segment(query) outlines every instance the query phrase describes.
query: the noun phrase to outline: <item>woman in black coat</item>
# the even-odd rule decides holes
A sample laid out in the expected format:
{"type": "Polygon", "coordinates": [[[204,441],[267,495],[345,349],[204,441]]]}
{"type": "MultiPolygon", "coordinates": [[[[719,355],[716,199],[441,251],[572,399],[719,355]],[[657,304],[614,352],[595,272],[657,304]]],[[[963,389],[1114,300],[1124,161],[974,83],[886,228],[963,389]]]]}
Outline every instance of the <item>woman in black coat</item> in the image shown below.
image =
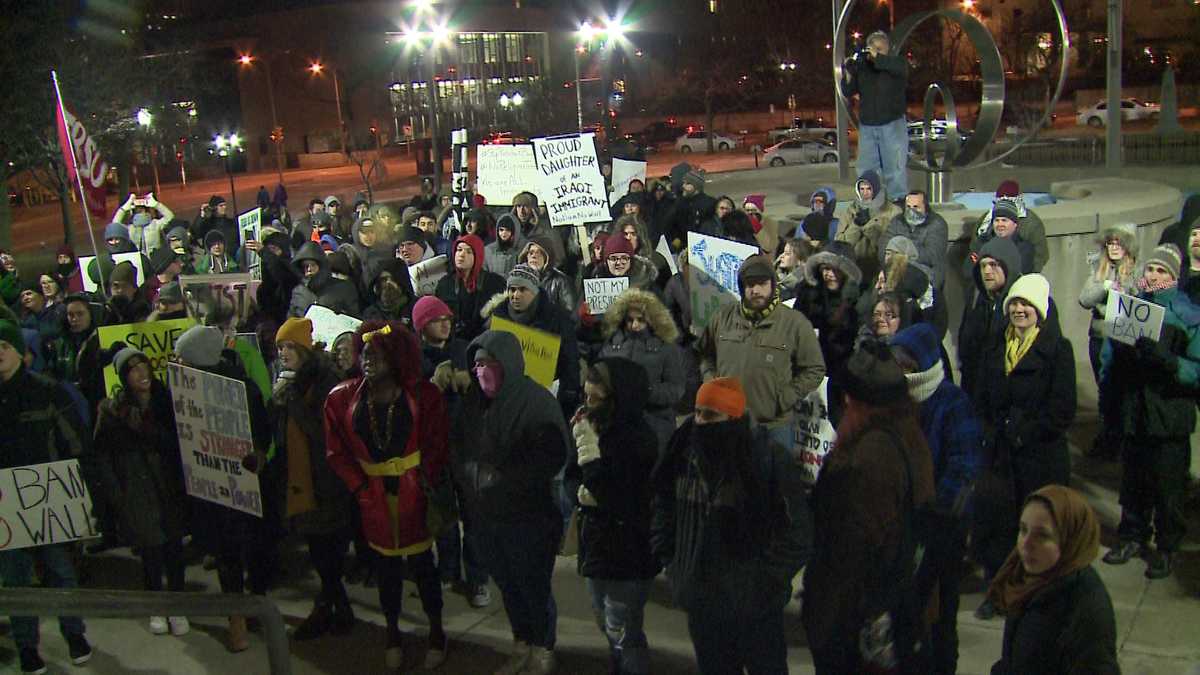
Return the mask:
{"type": "Polygon", "coordinates": [[[1100,529],[1092,508],[1081,494],[1062,485],[1049,485],[1038,490],[1026,500],[1020,518],[1020,533],[1015,547],[989,589],[988,598],[1005,617],[1002,657],[991,669],[992,675],[1118,675],[1120,671],[1116,656],[1116,630],[1113,606],[1105,586],[1091,565],[1099,550],[1100,529]]]}
{"type": "Polygon", "coordinates": [[[569,470],[578,481],[579,523],[578,573],[586,578],[595,613],[609,642],[612,673],[649,673],[648,643],[643,628],[644,609],[651,582],[660,569],[650,547],[651,498],[652,492],[650,477],[658,456],[658,441],[643,415],[649,391],[645,373],[640,365],[624,358],[606,358],[590,368],[585,384],[585,404],[573,417],[573,434],[577,449],[577,461],[569,470]]]}
{"type": "MultiPolygon", "coordinates": [[[[991,468],[977,492],[975,509],[974,554],[990,580],[1002,563],[1016,534],[1017,508],[1031,493],[1048,484],[1067,484],[1071,476],[1066,434],[1076,412],[1075,360],[1070,342],[1062,334],[1055,317],[1046,320],[1050,305],[1050,283],[1040,274],[1029,274],[1018,279],[1009,290],[1004,305],[1008,323],[1003,340],[998,341],[985,352],[977,401],[985,430],[985,465],[991,468]]],[[[994,608],[987,599],[975,613],[985,620],[994,616],[994,608]]]]}

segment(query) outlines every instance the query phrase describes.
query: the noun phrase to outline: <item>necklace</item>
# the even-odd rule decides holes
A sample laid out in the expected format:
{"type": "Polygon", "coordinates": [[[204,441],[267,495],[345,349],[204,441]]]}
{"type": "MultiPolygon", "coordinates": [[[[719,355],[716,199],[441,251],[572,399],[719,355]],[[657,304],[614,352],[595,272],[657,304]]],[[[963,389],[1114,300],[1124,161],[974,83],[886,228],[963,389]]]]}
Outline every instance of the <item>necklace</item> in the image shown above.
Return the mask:
{"type": "Polygon", "coordinates": [[[396,395],[388,405],[385,430],[386,434],[381,438],[376,417],[375,404],[369,391],[367,404],[368,408],[369,419],[373,440],[381,453],[387,453],[391,446],[392,435],[394,430],[393,423],[395,407],[400,397],[396,395]]]}

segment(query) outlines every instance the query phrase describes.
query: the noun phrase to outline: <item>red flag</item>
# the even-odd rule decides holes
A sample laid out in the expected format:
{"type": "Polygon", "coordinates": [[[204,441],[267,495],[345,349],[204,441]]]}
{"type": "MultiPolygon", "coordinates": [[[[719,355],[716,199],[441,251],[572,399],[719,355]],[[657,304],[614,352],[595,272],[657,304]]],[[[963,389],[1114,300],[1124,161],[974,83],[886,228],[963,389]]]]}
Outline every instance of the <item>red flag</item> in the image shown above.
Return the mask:
{"type": "Polygon", "coordinates": [[[83,198],[89,211],[94,215],[102,218],[106,216],[106,197],[107,193],[106,180],[108,166],[102,159],[98,148],[82,124],[63,106],[56,108],[56,117],[59,143],[63,154],[63,159],[70,180],[77,181],[77,173],[81,173],[80,183],[83,189],[83,198]]]}

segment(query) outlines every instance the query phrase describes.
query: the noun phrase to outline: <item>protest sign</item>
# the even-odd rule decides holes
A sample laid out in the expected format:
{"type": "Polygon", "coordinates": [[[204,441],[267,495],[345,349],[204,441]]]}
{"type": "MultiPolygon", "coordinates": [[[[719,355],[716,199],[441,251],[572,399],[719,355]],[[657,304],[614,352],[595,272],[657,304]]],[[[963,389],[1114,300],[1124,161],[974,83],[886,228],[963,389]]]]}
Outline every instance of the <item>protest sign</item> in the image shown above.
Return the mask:
{"type": "MultiPolygon", "coordinates": [[[[489,205],[505,206],[511,204],[514,197],[520,192],[531,190],[536,192],[539,181],[536,163],[534,159],[533,146],[528,144],[508,145],[498,144],[496,145],[478,145],[476,154],[477,170],[476,192],[484,197],[489,205]]],[[[545,201],[539,193],[539,201],[545,201]]]]}
{"type": "MultiPolygon", "coordinates": [[[[93,263],[97,256],[83,256],[76,259],[81,273],[81,280],[85,291],[91,293],[100,292],[99,285],[99,271],[93,263]],[[93,275],[97,276],[93,280],[93,275]]],[[[125,253],[111,254],[113,266],[126,261],[130,262],[135,267],[135,283],[139,288],[146,280],[143,268],[143,256],[139,251],[125,253]]],[[[104,279],[107,283],[110,273],[106,273],[104,279]]]]}
{"type": "Polygon", "coordinates": [[[258,476],[242,468],[241,459],[253,451],[246,385],[241,381],[173,363],[169,363],[169,377],[183,465],[185,487],[189,495],[247,513],[262,517],[263,505],[258,476]]]}
{"type": "Polygon", "coordinates": [[[660,236],[658,243],[655,249],[666,261],[672,275],[676,274],[679,272],[676,260],[664,236],[660,236]]]}
{"type": "Polygon", "coordinates": [[[587,133],[564,136],[533,139],[538,183],[552,226],[573,225],[610,220],[608,197],[595,149],[594,134],[587,133]]]}
{"type": "Polygon", "coordinates": [[[448,273],[448,257],[444,255],[438,255],[421,261],[414,265],[408,267],[412,287],[418,296],[433,295],[439,281],[448,273]]]}
{"type": "Polygon", "coordinates": [[[261,229],[262,211],[261,207],[255,207],[254,209],[238,216],[238,226],[241,248],[245,265],[244,269],[253,276],[261,277],[261,259],[258,254],[245,248],[247,241],[261,242],[261,229]]]}
{"type": "Polygon", "coordinates": [[[326,351],[331,351],[335,339],[344,333],[356,331],[363,321],[349,315],[339,314],[328,308],[318,305],[311,305],[304,317],[312,321],[313,327],[312,336],[314,342],[324,342],[326,351]]]}
{"type": "MultiPolygon", "coordinates": [[[[121,342],[146,354],[153,376],[165,385],[167,381],[167,364],[173,352],[178,336],[197,323],[191,318],[179,319],[104,326],[97,329],[100,349],[107,349],[117,342],[121,342]]],[[[123,387],[113,366],[109,364],[103,370],[105,390],[110,397],[116,397],[121,391],[123,387]]]]}
{"type": "Polygon", "coordinates": [[[689,287],[693,316],[693,325],[702,332],[719,309],[728,303],[739,301],[738,270],[745,259],[757,253],[758,249],[754,246],[688,231],[688,244],[689,287]]]}
{"type": "Polygon", "coordinates": [[[612,171],[612,178],[613,192],[610,198],[614,203],[627,194],[629,182],[635,178],[641,180],[644,185],[646,178],[646,169],[647,163],[643,161],[637,161],[618,158],[613,158],[612,171]]]}
{"type": "Polygon", "coordinates": [[[829,417],[827,393],[829,378],[825,376],[817,389],[801,400],[795,405],[794,427],[795,433],[794,437],[795,445],[790,454],[799,458],[802,478],[808,484],[815,484],[824,461],[836,439],[836,432],[829,417]]]}
{"type": "Polygon", "coordinates": [[[226,274],[186,275],[178,277],[188,314],[201,323],[206,323],[205,318],[214,313],[218,318],[214,321],[206,322],[215,325],[221,325],[231,317],[237,317],[239,325],[245,323],[256,309],[256,292],[261,283],[261,279],[253,279],[249,273],[230,273],[226,274]]]}
{"type": "Polygon", "coordinates": [[[100,533],[93,526],[91,497],[86,484],[81,475],[78,460],[73,459],[47,463],[9,468],[0,470],[0,552],[99,537],[100,533]]]}
{"type": "MultiPolygon", "coordinates": [[[[520,341],[525,364],[525,374],[543,386],[550,388],[555,380],[558,356],[561,344],[561,336],[529,327],[498,317],[491,317],[490,329],[512,333],[520,341]]],[[[567,367],[574,367],[573,363],[567,367]]]]}
{"type": "Polygon", "coordinates": [[[584,279],[585,298],[591,315],[599,315],[604,314],[615,299],[629,288],[629,277],[618,277],[616,278],[606,278],[584,279]]]}
{"type": "Polygon", "coordinates": [[[1161,306],[1129,295],[1110,290],[1104,320],[1106,336],[1129,345],[1135,344],[1138,338],[1145,336],[1155,341],[1159,339],[1166,310],[1161,306]]]}

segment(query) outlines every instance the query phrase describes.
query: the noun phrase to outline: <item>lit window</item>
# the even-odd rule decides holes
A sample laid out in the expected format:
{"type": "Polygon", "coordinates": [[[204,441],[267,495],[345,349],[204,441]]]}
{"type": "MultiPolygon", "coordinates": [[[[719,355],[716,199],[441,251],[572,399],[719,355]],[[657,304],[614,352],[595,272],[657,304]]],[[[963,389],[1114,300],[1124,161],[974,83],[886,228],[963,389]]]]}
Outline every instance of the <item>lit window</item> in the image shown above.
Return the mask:
{"type": "Polygon", "coordinates": [[[709,9],[710,13],[717,13],[717,0],[709,0],[709,9]]]}

